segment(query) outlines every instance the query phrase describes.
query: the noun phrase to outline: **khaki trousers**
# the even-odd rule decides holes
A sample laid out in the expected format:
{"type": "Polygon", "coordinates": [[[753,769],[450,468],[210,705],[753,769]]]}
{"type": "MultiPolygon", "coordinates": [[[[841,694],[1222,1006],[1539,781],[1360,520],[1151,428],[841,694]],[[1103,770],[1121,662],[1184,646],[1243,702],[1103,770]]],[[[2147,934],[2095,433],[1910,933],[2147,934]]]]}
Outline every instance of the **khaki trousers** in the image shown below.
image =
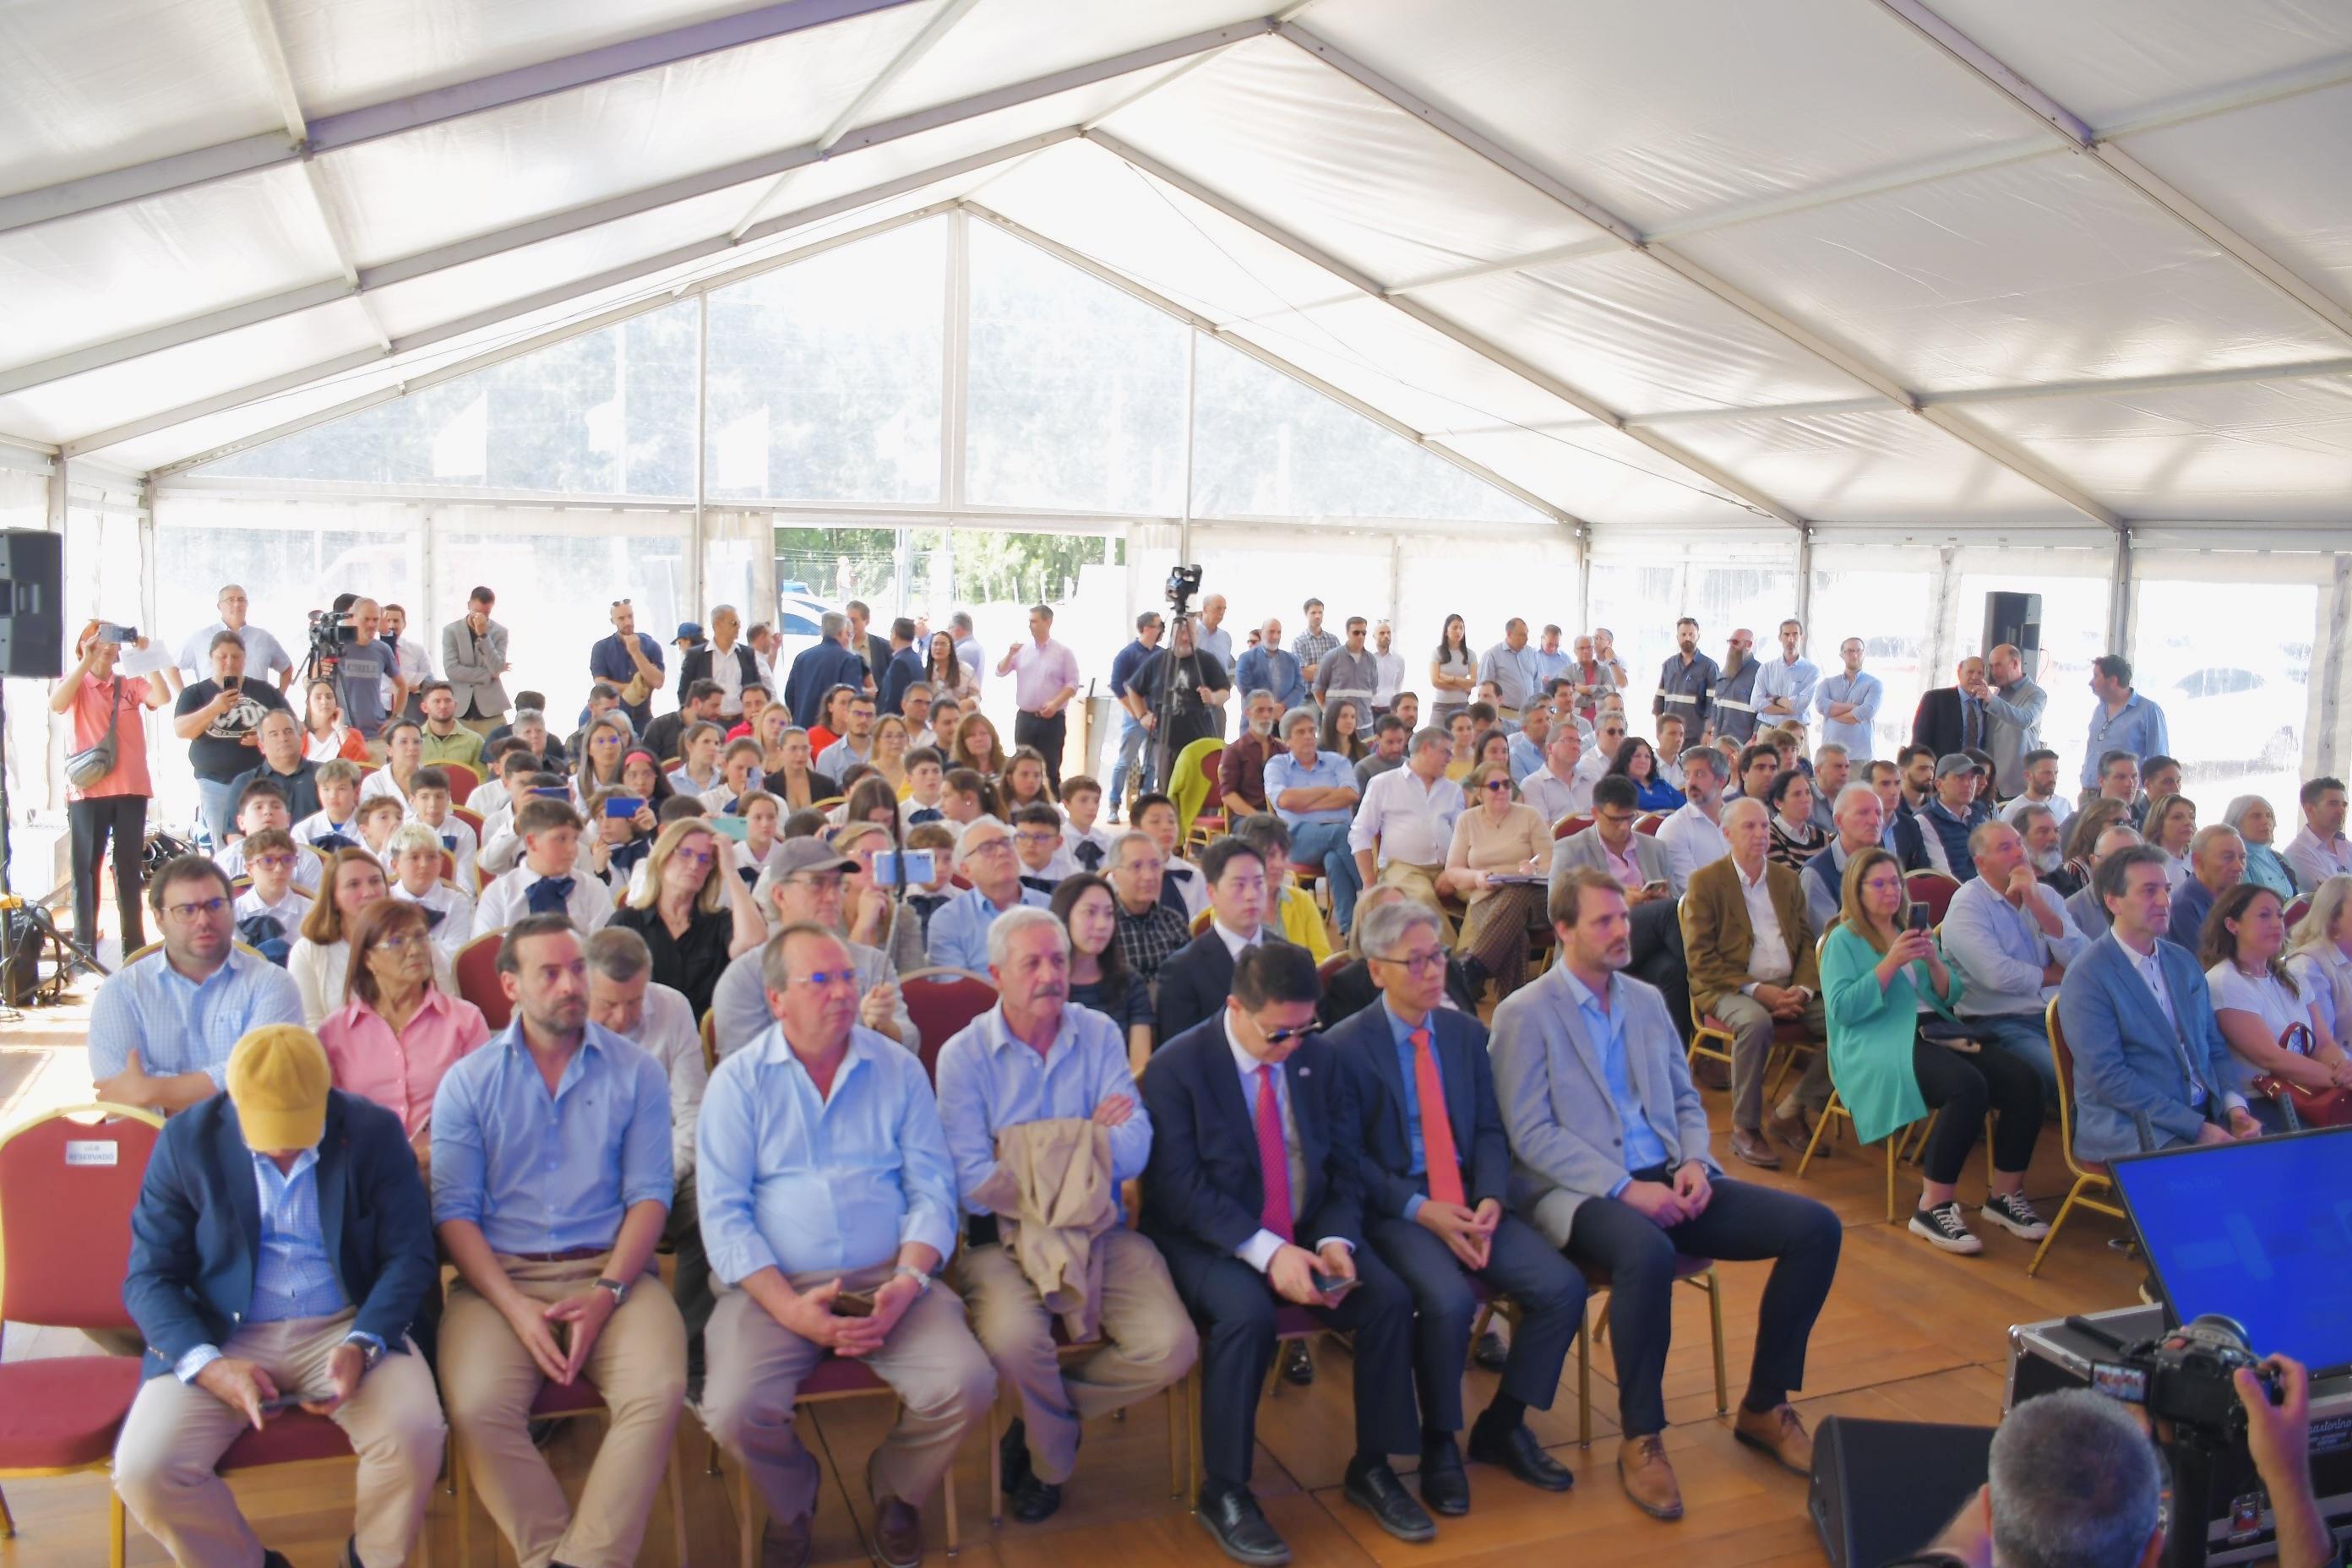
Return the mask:
{"type": "Polygon", "coordinates": [[[1019,1394],[1034,1468],[1041,1480],[1059,1486],[1073,1473],[1081,1424],[1149,1398],[1182,1378],[1198,1358],[1198,1338],[1155,1245],[1139,1234],[1116,1226],[1093,1242],[1105,1254],[1100,1307],[1102,1345],[1066,1368],[1056,1352],[1051,1318],[1036,1288],[1013,1256],[1001,1245],[967,1249],[959,1261],[975,1333],[1002,1379],[1019,1394]]]}
{"type": "MultiPolygon", "coordinates": [[[[774,1519],[787,1522],[814,1512],[820,1477],[817,1465],[796,1433],[793,1418],[797,1389],[829,1352],[786,1329],[741,1289],[723,1289],[705,1334],[707,1371],[701,1416],[711,1436],[743,1465],[774,1519]]],[[[864,1359],[899,1397],[901,1415],[870,1459],[866,1482],[875,1503],[895,1499],[919,1508],[937,1488],[963,1434],[984,1415],[994,1395],[994,1373],[965,1321],[963,1302],[952,1291],[937,1283],[907,1310],[880,1350],[864,1359]]],[[[891,1278],[895,1266],[887,1263],[853,1271],[816,1270],[786,1276],[795,1291],[816,1289],[838,1277],[845,1289],[873,1289],[891,1278]]]]}
{"type": "MultiPolygon", "coordinates": [[[[635,1562],[655,1494],[664,1479],[684,1394],[686,1335],[676,1303],[650,1270],[637,1280],[590,1349],[581,1374],[597,1389],[611,1414],[574,1512],[529,1434],[530,1409],[547,1380],[498,1308],[460,1279],[452,1289],[439,1333],[438,1362],[449,1421],[461,1445],[463,1460],[491,1519],[514,1549],[520,1568],[541,1568],[557,1560],[573,1568],[624,1568],[635,1562]]],[[[535,1300],[552,1303],[592,1287],[604,1258],[536,1263],[501,1254],[497,1260],[518,1289],[535,1300]]]]}
{"type": "MultiPolygon", "coordinates": [[[[1732,1032],[1734,1126],[1752,1131],[1760,1131],[1764,1114],[1765,1068],[1777,1023],[1769,1009],[1749,996],[1734,992],[1719,997],[1712,1012],[1732,1032]]],[[[1810,1114],[1819,1116],[1832,1091],[1826,1046],[1819,1044],[1790,1096],[1810,1114]]],[[[1810,999],[1803,1020],[1811,1037],[1817,1044],[1827,1039],[1822,1001],[1818,995],[1810,999]]]]}
{"type": "MultiPolygon", "coordinates": [[[[251,1568],[264,1552],[215,1466],[247,1426],[243,1414],[168,1372],[144,1381],[120,1434],[114,1458],[114,1484],[131,1512],[181,1568],[251,1568]]],[[[357,1553],[372,1568],[397,1568],[411,1557],[441,1461],[446,1433],[431,1372],[411,1344],[405,1353],[388,1353],[363,1377],[354,1396],[331,1414],[358,1456],[354,1533],[357,1553]]],[[[220,1347],[226,1356],[252,1362],[267,1372],[281,1394],[322,1393],[329,1387],[328,1363],[349,1331],[353,1312],[246,1325],[220,1347]]]]}
{"type": "Polygon", "coordinates": [[[1435,879],[1443,866],[1421,866],[1392,860],[1381,867],[1376,885],[1394,886],[1403,889],[1410,898],[1437,912],[1444,925],[1444,939],[1449,947],[1455,938],[1455,921],[1444,903],[1435,879]]]}

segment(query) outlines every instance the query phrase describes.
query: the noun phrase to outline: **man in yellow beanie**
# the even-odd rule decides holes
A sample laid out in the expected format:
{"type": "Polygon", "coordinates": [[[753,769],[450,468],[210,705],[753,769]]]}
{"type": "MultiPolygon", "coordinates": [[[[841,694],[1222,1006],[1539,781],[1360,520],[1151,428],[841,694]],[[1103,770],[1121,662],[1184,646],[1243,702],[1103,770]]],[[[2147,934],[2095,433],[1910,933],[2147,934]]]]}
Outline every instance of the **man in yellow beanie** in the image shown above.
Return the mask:
{"type": "Polygon", "coordinates": [[[442,1457],[445,1428],[432,1375],[406,1335],[437,1275],[428,1199],[398,1117],[333,1088],[326,1051],[308,1029],[281,1023],[253,1029],[236,1042],[226,1068],[226,1093],[204,1100],[168,1121],[143,1177],[124,1299],[147,1343],[144,1383],[121,1431],[114,1459],[115,1485],[131,1512],[183,1568],[284,1568],[285,1558],[262,1548],[214,1467],[236,1436],[294,1406],[339,1423],[358,1456],[356,1522],[346,1556],[354,1568],[393,1568],[410,1561],[442,1457]]]}

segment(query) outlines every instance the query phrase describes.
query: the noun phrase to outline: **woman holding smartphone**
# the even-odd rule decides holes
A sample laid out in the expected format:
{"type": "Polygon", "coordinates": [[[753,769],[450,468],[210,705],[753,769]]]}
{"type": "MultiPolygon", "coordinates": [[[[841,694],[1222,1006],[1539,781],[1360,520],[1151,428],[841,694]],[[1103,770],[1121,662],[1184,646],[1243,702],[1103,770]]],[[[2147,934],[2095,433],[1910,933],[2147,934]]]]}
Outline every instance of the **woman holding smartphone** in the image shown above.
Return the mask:
{"type": "MultiPolygon", "coordinates": [[[[162,708],[168,696],[162,682],[115,673],[122,643],[103,634],[122,634],[124,627],[94,621],[84,627],[76,643],[76,663],[50,690],[48,708],[71,721],[70,752],[85,752],[114,735],[114,763],[101,777],[68,789],[68,818],[70,837],[75,941],[94,950],[99,938],[97,908],[99,871],[111,837],[120,934],[124,954],[145,945],[140,891],[147,803],[152,796],[142,710],[162,708]]],[[[144,650],[148,639],[137,637],[131,646],[144,650]]]]}
{"type": "Polygon", "coordinates": [[[760,946],[768,939],[768,925],[753,902],[751,889],[732,873],[732,858],[708,820],[683,817],[662,827],[646,858],[644,875],[632,880],[630,894],[608,923],[638,931],[653,952],[653,979],[683,994],[697,1017],[709,1010],[712,991],[731,960],[760,946]]]}
{"type": "Polygon", "coordinates": [[[1983,1247],[1964,1219],[1955,1184],[1990,1110],[1997,1114],[1991,1183],[1982,1216],[2026,1239],[2039,1239],[2048,1232],[2021,1190],[2042,1120],[2042,1081],[2032,1067],[2000,1048],[1968,1053],[1922,1037],[1919,1026],[1924,1010],[1952,1019],[1962,981],[1946,963],[1921,906],[1909,901],[1895,856],[1874,846],[1855,853],[1845,868],[1840,917],[1823,944],[1820,963],[1832,1081],[1864,1144],[1891,1136],[1937,1109],[1939,1112],[1925,1152],[1922,1195],[1908,1226],[1911,1232],[1948,1253],[1976,1254],[1983,1247]]]}

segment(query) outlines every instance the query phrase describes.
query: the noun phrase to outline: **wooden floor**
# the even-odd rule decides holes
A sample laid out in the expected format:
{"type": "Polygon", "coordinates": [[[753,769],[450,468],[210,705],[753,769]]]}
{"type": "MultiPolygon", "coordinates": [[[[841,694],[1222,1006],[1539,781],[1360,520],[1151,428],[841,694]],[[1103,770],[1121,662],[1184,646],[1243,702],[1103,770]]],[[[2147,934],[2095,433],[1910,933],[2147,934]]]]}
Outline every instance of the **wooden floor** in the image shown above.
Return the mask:
{"type": "MultiPolygon", "coordinates": [[[[1329,1339],[1316,1342],[1318,1381],[1307,1391],[1284,1386],[1261,1411],[1255,1488],[1301,1564],[1507,1563],[1534,1550],[1612,1564],[1819,1563],[1822,1553],[1805,1511],[1806,1483],[1732,1441],[1727,1419],[1715,1416],[1706,1300],[1679,1289],[1667,1380],[1668,1450],[1685,1490],[1686,1518],[1667,1525],[1637,1513],[1616,1485],[1613,1371],[1605,1342],[1593,1368],[1594,1443],[1577,1447],[1576,1359],[1570,1354],[1555,1406],[1531,1415],[1540,1439],[1580,1478],[1566,1498],[1536,1492],[1486,1467],[1472,1466],[1473,1512],[1444,1524],[1434,1543],[1410,1547],[1381,1533],[1339,1493],[1351,1444],[1350,1357],[1329,1339]]],[[[1882,1157],[1847,1144],[1800,1183],[1731,1162],[1725,1095],[1708,1094],[1717,1155],[1731,1170],[1829,1202],[1848,1226],[1836,1284],[1814,1334],[1800,1407],[1812,1424],[1828,1413],[1989,1425],[2000,1415],[2009,1325],[2133,1303],[2139,1271],[2105,1244],[2121,1227],[2093,1215],[2072,1219],[2039,1279],[2023,1273],[2032,1247],[1988,1226],[1982,1256],[1951,1258],[1884,1220],[1882,1157]]],[[[1091,1428],[1061,1514],[1042,1527],[989,1526],[986,1445],[977,1426],[963,1445],[955,1474],[963,1563],[974,1568],[1055,1568],[1087,1562],[1136,1568],[1225,1562],[1170,1488],[1165,1407],[1158,1399],[1091,1428]]],[[[236,1490],[263,1539],[300,1568],[329,1568],[351,1527],[349,1467],[319,1467],[237,1478],[236,1490]]],[[[0,1568],[102,1568],[106,1482],[93,1476],[5,1483],[18,1533],[0,1542],[0,1568]]],[[[828,1478],[816,1521],[818,1563],[862,1562],[871,1509],[839,1479],[857,1477],[891,1416],[885,1401],[824,1405],[802,1419],[828,1478]]],[[[11,1083],[0,1083],[0,1124],[87,1089],[75,1019],[49,1013],[7,1028],[11,1083]]],[[[731,1462],[719,1480],[704,1474],[704,1436],[689,1414],[679,1424],[690,1561],[715,1568],[737,1561],[731,1462]]],[[[1732,1399],[1740,1397],[1767,1265],[1722,1266],[1732,1399]]],[[[574,1496],[594,1451],[595,1422],[558,1436],[551,1459],[574,1496]]],[[[2053,1126],[2028,1186],[2049,1217],[2065,1187],[2053,1126]]],[[[5,1357],[80,1352],[79,1335],[9,1331],[5,1357]]],[[[457,1563],[452,1499],[436,1491],[429,1520],[436,1564],[457,1563]]],[[[667,1503],[657,1502],[640,1562],[664,1568],[673,1560],[667,1503]]],[[[941,1511],[930,1499],[923,1520],[933,1567],[946,1561],[941,1511]]],[[[128,1562],[155,1565],[168,1559],[133,1525],[128,1562]]],[[[491,1529],[478,1512],[473,1533],[478,1563],[488,1568],[491,1529]]],[[[1961,1181],[1964,1199],[1981,1201],[1982,1153],[1961,1181]]],[[[1492,1394],[1493,1377],[1469,1373],[1472,1413],[1492,1394]]],[[[1906,1169],[1899,1190],[1905,1210],[1916,1195],[1916,1171],[1906,1169]]]]}

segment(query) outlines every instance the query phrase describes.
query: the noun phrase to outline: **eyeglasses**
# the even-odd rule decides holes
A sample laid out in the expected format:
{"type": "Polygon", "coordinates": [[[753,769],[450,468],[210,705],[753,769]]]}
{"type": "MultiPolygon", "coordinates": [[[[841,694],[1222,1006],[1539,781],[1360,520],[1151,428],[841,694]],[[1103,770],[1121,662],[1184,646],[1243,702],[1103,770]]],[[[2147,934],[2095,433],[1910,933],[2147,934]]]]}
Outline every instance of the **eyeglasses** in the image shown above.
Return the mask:
{"type": "Polygon", "coordinates": [[[1012,852],[1013,846],[1009,839],[1000,837],[989,839],[981,844],[971,847],[965,851],[967,858],[977,858],[981,856],[1012,852]]]}
{"type": "Polygon", "coordinates": [[[707,867],[713,863],[715,857],[710,851],[688,849],[677,849],[673,852],[673,858],[690,866],[707,867]]]}
{"type": "Polygon", "coordinates": [[[1268,1045],[1280,1045],[1315,1032],[1316,1025],[1310,1024],[1297,1026],[1266,1030],[1262,1031],[1265,1039],[1268,1045]]]}
{"type": "Polygon", "coordinates": [[[625,597],[611,601],[610,607],[624,607],[632,605],[632,599],[625,597]]]}
{"type": "Polygon", "coordinates": [[[789,882],[793,882],[819,892],[837,891],[843,887],[843,877],[839,872],[825,874],[806,873],[794,875],[784,879],[789,882]]]}
{"type": "Polygon", "coordinates": [[[201,917],[207,917],[217,914],[229,907],[230,900],[220,896],[207,900],[163,905],[163,912],[181,922],[191,922],[201,917]]]}
{"type": "Polygon", "coordinates": [[[406,952],[413,947],[421,949],[426,939],[421,935],[411,933],[389,934],[379,938],[371,945],[375,949],[397,953],[406,952]]]}
{"type": "Polygon", "coordinates": [[[296,863],[294,856],[284,854],[271,854],[253,858],[248,863],[255,868],[290,868],[296,863]]]}
{"type": "Polygon", "coordinates": [[[822,989],[842,986],[856,988],[859,983],[859,977],[854,967],[836,970],[819,970],[791,979],[787,984],[822,989]]]}
{"type": "Polygon", "coordinates": [[[1061,835],[1049,831],[1040,830],[1035,832],[1025,831],[1015,835],[1021,843],[1033,845],[1044,845],[1060,842],[1061,835]]]}
{"type": "Polygon", "coordinates": [[[1444,967],[1448,954],[1442,949],[1434,949],[1424,952],[1387,955],[1375,955],[1378,962],[1396,964],[1413,973],[1426,973],[1444,967]]]}

